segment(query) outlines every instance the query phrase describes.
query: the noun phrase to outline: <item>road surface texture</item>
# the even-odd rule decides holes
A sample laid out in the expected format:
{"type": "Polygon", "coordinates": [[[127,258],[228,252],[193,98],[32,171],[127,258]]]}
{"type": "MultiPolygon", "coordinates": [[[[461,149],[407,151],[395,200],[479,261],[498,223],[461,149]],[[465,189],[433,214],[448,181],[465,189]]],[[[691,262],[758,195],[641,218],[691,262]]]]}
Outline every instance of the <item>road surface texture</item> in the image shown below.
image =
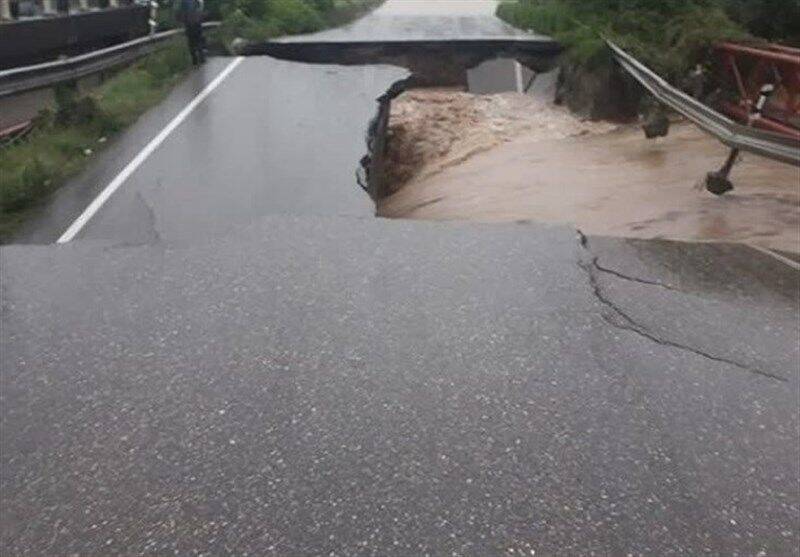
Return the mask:
{"type": "MultiPolygon", "coordinates": [[[[137,170],[83,230],[80,237],[133,243],[194,240],[224,232],[265,214],[311,214],[372,216],[375,207],[357,185],[355,177],[360,158],[365,154],[367,127],[379,108],[376,99],[394,83],[407,77],[406,70],[385,66],[351,67],[297,64],[264,57],[247,58],[137,170]]],[[[147,117],[100,157],[97,164],[65,186],[38,219],[34,219],[19,237],[22,242],[53,242],[158,130],[231,61],[214,59],[171,96],[155,120],[147,117]],[[98,188],[85,188],[86,183],[96,184],[98,188]]]]}
{"type": "MultiPolygon", "coordinates": [[[[387,67],[339,68],[248,58],[179,125],[104,204],[73,241],[58,245],[16,245],[0,248],[1,329],[0,418],[0,555],[521,555],[657,554],[794,555],[799,550],[798,273],[778,260],[743,246],[588,238],[571,228],[520,223],[488,225],[375,220],[351,176],[365,148],[363,135],[378,95],[405,72],[387,67]]],[[[52,243],[105,185],[229,61],[214,61],[135,127],[54,200],[38,241],[52,243]]],[[[385,9],[410,5],[409,0],[390,0],[385,9]]]]}

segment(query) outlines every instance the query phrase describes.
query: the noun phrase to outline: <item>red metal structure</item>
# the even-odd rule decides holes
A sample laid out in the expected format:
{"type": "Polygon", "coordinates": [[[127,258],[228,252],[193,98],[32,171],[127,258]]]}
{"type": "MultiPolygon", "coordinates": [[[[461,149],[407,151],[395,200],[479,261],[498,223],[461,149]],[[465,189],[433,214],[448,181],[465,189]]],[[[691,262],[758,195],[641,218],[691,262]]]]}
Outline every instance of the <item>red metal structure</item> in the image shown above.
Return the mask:
{"type": "Polygon", "coordinates": [[[718,45],[717,50],[722,59],[724,67],[728,70],[739,96],[739,102],[723,101],[721,108],[725,113],[741,122],[748,123],[756,127],[792,137],[800,141],[800,49],[776,45],[754,47],[730,43],[718,45]],[[775,91],[759,117],[753,119],[754,108],[765,84],[775,85],[775,91]]]}

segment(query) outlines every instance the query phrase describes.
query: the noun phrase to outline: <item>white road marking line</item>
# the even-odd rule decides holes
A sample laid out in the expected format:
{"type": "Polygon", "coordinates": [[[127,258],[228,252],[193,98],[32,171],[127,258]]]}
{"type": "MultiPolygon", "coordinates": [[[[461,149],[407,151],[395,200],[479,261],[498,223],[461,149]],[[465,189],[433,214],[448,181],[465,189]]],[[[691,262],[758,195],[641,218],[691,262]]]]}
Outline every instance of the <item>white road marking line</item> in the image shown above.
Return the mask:
{"type": "Polygon", "coordinates": [[[799,263],[772,251],[752,244],[746,244],[751,248],[759,252],[769,256],[779,261],[796,270],[800,270],[800,263],[799,263]]]}
{"type": "Polygon", "coordinates": [[[70,242],[82,229],[112,195],[190,114],[200,103],[214,91],[243,60],[243,57],[237,57],[232,61],[176,116],[146,145],[102,191],[70,226],[56,242],[60,244],[70,242]]]}

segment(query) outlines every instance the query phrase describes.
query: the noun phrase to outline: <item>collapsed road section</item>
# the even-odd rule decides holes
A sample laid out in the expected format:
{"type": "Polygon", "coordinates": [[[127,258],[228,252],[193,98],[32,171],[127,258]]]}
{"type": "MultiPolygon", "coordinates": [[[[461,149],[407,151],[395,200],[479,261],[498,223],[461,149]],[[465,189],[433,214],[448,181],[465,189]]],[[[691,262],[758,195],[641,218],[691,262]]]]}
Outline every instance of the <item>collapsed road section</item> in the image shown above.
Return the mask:
{"type": "Polygon", "coordinates": [[[412,41],[366,41],[352,42],[317,40],[282,42],[267,42],[242,46],[238,51],[245,55],[267,55],[281,59],[326,64],[362,65],[379,63],[405,67],[414,74],[416,84],[422,86],[462,86],[466,84],[468,70],[487,60],[500,57],[514,58],[537,72],[545,72],[552,69],[561,50],[560,45],[551,40],[507,38],[465,39],[449,41],[416,40],[412,41]]]}
{"type": "MultiPolygon", "coordinates": [[[[798,546],[797,464],[799,453],[797,274],[781,263],[742,246],[619,241],[577,234],[573,227],[524,224],[427,223],[373,219],[371,203],[354,185],[353,173],[368,133],[373,152],[385,138],[382,115],[410,73],[402,68],[317,66],[251,56],[233,67],[217,59],[192,75],[160,110],[188,115],[137,169],[75,240],[62,246],[0,246],[0,555],[390,555],[711,554],[790,555],[798,546]],[[197,99],[221,74],[231,76],[201,103],[197,99]]],[[[155,136],[147,121],[126,133],[127,146],[114,146],[65,193],[119,176],[116,161],[139,160],[141,145],[155,136]]],[[[388,0],[386,8],[428,7],[435,1],[388,0]]],[[[493,3],[443,0],[448,8],[493,3]]],[[[401,20],[424,32],[424,21],[401,20]]]]}
{"type": "Polygon", "coordinates": [[[412,74],[408,80],[396,84],[380,97],[378,113],[371,123],[367,139],[368,153],[361,161],[360,183],[376,201],[390,193],[386,180],[385,155],[391,101],[408,89],[414,87],[447,87],[468,88],[470,70],[489,60],[504,58],[516,60],[535,74],[550,72],[555,66],[563,47],[550,37],[520,30],[501,21],[493,15],[494,2],[472,2],[428,3],[424,6],[398,2],[389,2],[371,14],[347,26],[308,35],[292,36],[261,42],[239,42],[235,49],[242,55],[263,55],[298,62],[322,64],[357,65],[386,64],[405,68],[412,74]],[[464,12],[454,18],[452,10],[464,12]]]}
{"type": "MultiPolygon", "coordinates": [[[[219,234],[264,215],[285,214],[301,215],[374,216],[373,201],[385,196],[384,159],[387,125],[392,99],[419,83],[436,84],[467,80],[467,70],[481,59],[505,53],[503,45],[484,45],[437,60],[436,74],[417,63],[425,58],[425,44],[405,61],[410,70],[385,64],[394,61],[379,54],[365,65],[319,64],[280,60],[270,56],[249,56],[202,106],[150,155],[146,164],[134,171],[103,208],[86,225],[79,237],[125,243],[186,242],[219,234]],[[368,197],[359,190],[357,181],[370,193],[368,197]]],[[[137,155],[113,150],[100,154],[98,164],[63,187],[44,211],[24,228],[15,243],[44,243],[55,240],[71,223],[77,205],[87,206],[85,183],[103,185],[114,181],[119,171],[118,161],[137,155]]],[[[539,43],[531,43],[531,57],[537,57],[539,68],[549,67],[556,58],[551,44],[543,51],[539,43]]],[[[340,51],[347,61],[346,46],[328,51],[331,56],[340,51]]],[[[145,133],[135,127],[130,136],[145,133]]]]}
{"type": "Polygon", "coordinates": [[[386,180],[385,156],[388,125],[392,100],[410,88],[443,87],[468,88],[470,71],[487,61],[499,59],[512,59],[525,66],[527,73],[542,74],[553,70],[562,47],[550,39],[531,35],[470,39],[440,40],[419,39],[409,40],[368,40],[354,41],[332,40],[323,33],[305,40],[295,38],[282,41],[271,41],[240,46],[239,52],[246,55],[263,55],[297,62],[363,66],[377,64],[385,64],[407,68],[411,74],[409,78],[395,83],[386,93],[378,98],[378,113],[370,124],[367,139],[368,153],[361,161],[359,183],[376,202],[389,193],[390,187],[386,180]]]}
{"type": "Polygon", "coordinates": [[[443,13],[420,16],[407,13],[429,8],[433,3],[388,2],[374,13],[350,26],[323,33],[242,46],[241,53],[250,54],[208,98],[147,157],[147,162],[126,175],[125,163],[141,156],[142,148],[176,114],[219,72],[224,62],[216,59],[190,78],[160,109],[162,118],[145,118],[98,157],[90,169],[66,183],[12,240],[16,243],[47,243],[58,239],[106,186],[118,182],[124,173],[124,183],[82,229],[77,237],[129,243],[180,242],[213,236],[268,214],[372,216],[376,209],[356,185],[359,160],[365,165],[361,178],[374,198],[382,196],[381,155],[390,100],[411,85],[466,83],[466,71],[488,57],[505,56],[521,60],[538,71],[552,66],[560,47],[551,39],[509,27],[493,16],[493,2],[446,2],[443,13]],[[452,15],[454,8],[466,8],[467,15],[452,15]]]}
{"type": "MultiPolygon", "coordinates": [[[[456,0],[444,2],[389,2],[373,13],[347,26],[312,34],[286,37],[263,43],[244,45],[244,53],[270,54],[276,56],[302,56],[303,61],[311,61],[312,56],[340,63],[343,55],[354,58],[367,56],[374,62],[376,54],[415,57],[422,51],[435,52],[435,48],[448,53],[448,59],[459,53],[481,49],[493,57],[501,51],[533,54],[558,52],[562,48],[552,38],[512,27],[494,16],[494,2],[467,2],[456,0]],[[426,9],[432,11],[421,16],[418,11],[426,9]],[[464,13],[454,13],[460,9],[466,9],[464,13]],[[335,50],[335,59],[330,57],[335,50]]],[[[431,63],[441,63],[441,59],[434,58],[431,63]]]]}
{"type": "Polygon", "coordinates": [[[499,57],[515,58],[536,72],[551,70],[562,49],[561,45],[549,37],[517,29],[508,25],[491,15],[492,3],[487,2],[474,14],[458,17],[441,14],[422,16],[402,13],[406,8],[391,3],[374,13],[347,26],[314,34],[286,37],[264,42],[239,44],[237,50],[244,55],[264,54],[281,59],[318,63],[359,65],[381,63],[404,67],[413,73],[418,85],[466,85],[466,71],[486,60],[499,57]]]}

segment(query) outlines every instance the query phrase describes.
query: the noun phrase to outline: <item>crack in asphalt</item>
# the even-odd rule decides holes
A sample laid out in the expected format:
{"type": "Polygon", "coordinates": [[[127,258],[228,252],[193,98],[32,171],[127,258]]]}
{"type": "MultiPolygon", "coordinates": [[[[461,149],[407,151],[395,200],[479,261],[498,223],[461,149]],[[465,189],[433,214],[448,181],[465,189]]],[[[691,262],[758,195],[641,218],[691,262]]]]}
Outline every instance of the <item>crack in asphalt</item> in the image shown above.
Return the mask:
{"type": "MultiPolygon", "coordinates": [[[[634,333],[659,345],[686,351],[713,361],[727,364],[756,375],[783,382],[788,382],[786,378],[781,376],[750,367],[735,360],[712,354],[697,348],[659,337],[640,324],[631,316],[604,294],[598,281],[596,271],[603,272],[622,279],[644,284],[662,287],[667,287],[662,283],[638,280],[612,270],[608,271],[599,267],[597,263],[597,257],[592,254],[588,239],[582,231],[578,230],[579,241],[582,248],[592,255],[592,261],[588,264],[582,261],[578,261],[578,266],[587,274],[590,286],[596,299],[602,304],[611,310],[623,322],[618,322],[605,315],[601,316],[606,323],[615,328],[634,333]]],[[[668,289],[676,291],[673,287],[668,289]]]]}
{"type": "Polygon", "coordinates": [[[145,210],[148,224],[148,227],[152,232],[150,241],[144,243],[147,245],[160,244],[162,240],[159,232],[157,228],[157,218],[154,209],[148,202],[143,194],[137,190],[136,195],[140,201],[145,210]]]}
{"type": "Polygon", "coordinates": [[[600,272],[611,275],[624,280],[650,286],[655,286],[669,290],[679,292],[680,290],[668,284],[659,281],[655,281],[629,275],[604,266],[599,263],[599,257],[595,256],[592,261],[592,265],[600,272]]]}

